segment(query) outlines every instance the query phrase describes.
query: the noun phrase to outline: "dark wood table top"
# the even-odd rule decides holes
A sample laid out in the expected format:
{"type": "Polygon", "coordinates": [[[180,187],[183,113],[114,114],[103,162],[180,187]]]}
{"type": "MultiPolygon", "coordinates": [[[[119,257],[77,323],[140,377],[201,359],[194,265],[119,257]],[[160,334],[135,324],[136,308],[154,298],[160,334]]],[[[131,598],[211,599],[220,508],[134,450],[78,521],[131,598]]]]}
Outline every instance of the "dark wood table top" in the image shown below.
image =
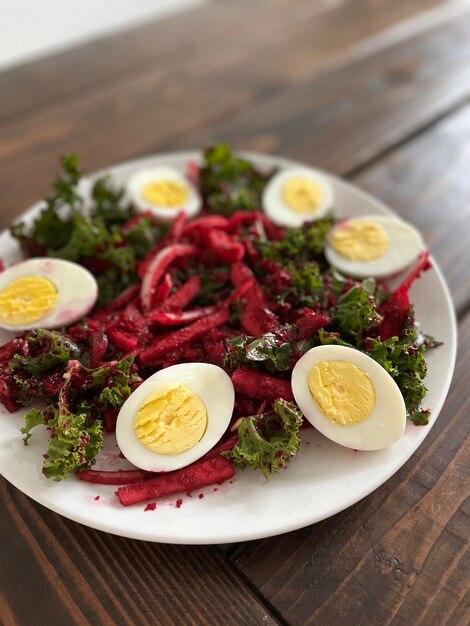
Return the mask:
{"type": "Polygon", "coordinates": [[[463,0],[239,0],[218,0],[165,20],[159,21],[0,74],[0,218],[2,227],[44,193],[55,171],[57,155],[76,149],[89,170],[153,152],[202,146],[223,139],[237,147],[282,154],[327,168],[366,188],[420,228],[447,278],[459,318],[459,357],[452,387],[439,419],[418,451],[387,483],[359,503],[321,523],[282,536],[226,547],[169,546],[130,540],[95,531],[61,517],[38,505],[0,478],[0,620],[4,625],[81,624],[162,624],[423,625],[464,625],[470,623],[470,555],[469,551],[470,473],[468,373],[470,369],[470,4],[463,0]]]}

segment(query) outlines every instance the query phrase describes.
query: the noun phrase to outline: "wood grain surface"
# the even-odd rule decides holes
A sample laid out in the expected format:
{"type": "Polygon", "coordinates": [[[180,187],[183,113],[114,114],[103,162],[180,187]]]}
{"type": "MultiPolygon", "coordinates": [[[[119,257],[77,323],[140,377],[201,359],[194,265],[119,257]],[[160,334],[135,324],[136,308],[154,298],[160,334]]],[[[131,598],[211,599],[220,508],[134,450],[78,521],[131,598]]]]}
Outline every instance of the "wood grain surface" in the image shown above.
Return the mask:
{"type": "Polygon", "coordinates": [[[160,21],[0,74],[0,225],[4,226],[45,192],[56,167],[57,155],[75,148],[90,170],[155,151],[199,147],[213,140],[228,140],[240,147],[275,152],[328,168],[367,189],[419,227],[448,280],[460,319],[459,363],[452,389],[441,416],[420,449],[392,479],[360,503],[326,521],[287,535],[228,548],[168,546],[130,540],[95,531],[65,519],[36,504],[0,478],[0,623],[7,625],[80,624],[280,624],[461,626],[470,623],[469,588],[469,402],[466,388],[470,363],[470,258],[470,2],[466,0],[220,0],[166,20],[160,21]]]}
{"type": "MultiPolygon", "coordinates": [[[[273,3],[261,2],[216,4],[193,16],[187,39],[176,30],[185,45],[157,50],[153,59],[110,80],[104,78],[109,67],[84,58],[77,61],[80,90],[61,89],[72,80],[55,66],[48,80],[44,62],[39,62],[42,90],[52,90],[57,97],[44,100],[17,92],[30,82],[28,78],[9,78],[10,87],[0,92],[9,94],[1,108],[9,114],[0,128],[0,185],[4,192],[0,199],[0,216],[4,224],[43,194],[56,168],[56,155],[75,149],[90,170],[159,150],[202,146],[215,139],[227,139],[238,145],[298,156],[341,173],[360,166],[376,152],[381,152],[406,133],[418,130],[422,116],[427,122],[466,95],[469,89],[469,19],[462,19],[462,8],[455,14],[454,1],[430,10],[442,16],[441,26],[429,29],[429,19],[415,17],[411,36],[402,41],[399,25],[392,28],[394,34],[381,45],[377,31],[401,15],[430,5],[426,2],[353,2],[332,3],[326,0],[316,3],[298,1],[273,3]],[[209,21],[211,35],[201,41],[197,22],[209,21]],[[15,107],[26,99],[32,106],[22,114],[15,114],[15,107]],[[81,66],[92,67],[89,83],[81,66]],[[419,105],[408,110],[418,92],[419,105]],[[328,34],[337,19],[334,40],[328,34]],[[231,11],[242,11],[237,20],[231,11]]],[[[153,35],[169,36],[159,23],[153,35]]]]}

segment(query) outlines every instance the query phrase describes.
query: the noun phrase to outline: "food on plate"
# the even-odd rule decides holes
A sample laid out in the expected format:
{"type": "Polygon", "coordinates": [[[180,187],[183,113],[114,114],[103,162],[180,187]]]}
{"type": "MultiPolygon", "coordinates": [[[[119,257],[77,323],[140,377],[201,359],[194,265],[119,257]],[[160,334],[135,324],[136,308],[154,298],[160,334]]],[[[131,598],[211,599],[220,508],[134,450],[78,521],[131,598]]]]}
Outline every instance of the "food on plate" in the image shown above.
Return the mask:
{"type": "Polygon", "coordinates": [[[132,202],[141,211],[149,211],[162,221],[173,221],[181,210],[189,217],[193,217],[201,211],[202,202],[200,194],[190,182],[176,169],[164,166],[160,166],[137,171],[131,178],[127,185],[128,192],[132,202]]]}
{"type": "Polygon", "coordinates": [[[334,204],[334,192],[333,185],[324,174],[315,170],[304,168],[297,168],[293,167],[279,172],[272,177],[265,187],[262,198],[262,207],[269,218],[276,224],[283,226],[299,227],[303,224],[323,217],[330,212],[334,204]]]}
{"type": "MultiPolygon", "coordinates": [[[[153,185],[154,179],[138,183],[139,194],[148,182],[147,196],[168,203],[171,221],[126,201],[126,193],[107,175],[88,183],[89,197],[83,199],[80,167],[75,154],[63,158],[64,173],[33,222],[15,224],[11,230],[25,256],[34,258],[0,273],[5,286],[10,285],[9,273],[27,263],[65,263],[86,268],[96,279],[99,294],[93,309],[79,309],[73,301],[73,319],[63,315],[52,331],[43,323],[60,298],[60,286],[49,274],[26,273],[26,282],[0,293],[0,316],[14,310],[16,289],[27,289],[41,303],[16,314],[18,335],[0,348],[0,400],[11,413],[28,406],[22,430],[26,444],[37,426],[46,427],[50,436],[43,462],[43,475],[57,481],[74,474],[82,481],[121,486],[116,495],[124,505],[222,482],[248,467],[267,476],[286,468],[301,448],[300,428],[313,426],[340,444],[364,450],[389,446],[402,434],[406,418],[419,426],[428,423],[430,411],[421,404],[425,397],[426,351],[439,344],[418,330],[409,293],[412,284],[431,264],[419,238],[405,265],[413,263],[394,290],[380,278],[382,270],[358,275],[330,261],[331,249],[349,263],[369,265],[387,257],[402,221],[372,215],[349,232],[338,231],[332,209],[333,195],[329,178],[307,168],[261,171],[223,144],[204,151],[201,164],[188,163],[188,181],[179,174],[187,192],[162,177],[163,185],[153,185]],[[95,465],[106,436],[115,432],[121,453],[134,465],[133,469],[106,471],[95,465]],[[263,199],[276,182],[276,201],[291,203],[295,223],[271,215],[263,199]],[[201,213],[191,218],[182,201],[191,197],[191,184],[202,201],[201,213]]],[[[387,273],[399,271],[402,256],[394,249],[395,264],[387,266],[387,273]]]]}
{"type": "Polygon", "coordinates": [[[425,248],[421,235],[413,226],[395,217],[387,216],[371,215],[342,221],[336,224],[330,231],[325,251],[325,255],[329,263],[345,275],[360,278],[374,277],[379,279],[389,277],[404,270],[414,262],[425,248]]]}
{"type": "Polygon", "coordinates": [[[0,273],[0,327],[7,330],[18,331],[41,327],[46,329],[62,327],[75,322],[91,311],[97,299],[98,288],[96,281],[90,272],[78,264],[58,259],[48,258],[37,258],[21,262],[0,273]]]}
{"type": "Polygon", "coordinates": [[[151,376],[131,394],[119,411],[116,426],[116,436],[119,447],[126,458],[139,468],[154,472],[166,472],[182,468],[199,459],[216,445],[227,430],[232,416],[234,405],[234,389],[229,375],[221,368],[213,364],[196,362],[174,365],[161,370],[151,376]]]}
{"type": "Polygon", "coordinates": [[[390,446],[402,436],[406,425],[406,408],[403,397],[397,384],[384,368],[366,354],[360,351],[346,346],[332,345],[325,345],[312,348],[297,361],[292,373],[292,387],[296,403],[308,421],[318,430],[328,438],[344,446],[358,450],[377,450],[390,446]]]}

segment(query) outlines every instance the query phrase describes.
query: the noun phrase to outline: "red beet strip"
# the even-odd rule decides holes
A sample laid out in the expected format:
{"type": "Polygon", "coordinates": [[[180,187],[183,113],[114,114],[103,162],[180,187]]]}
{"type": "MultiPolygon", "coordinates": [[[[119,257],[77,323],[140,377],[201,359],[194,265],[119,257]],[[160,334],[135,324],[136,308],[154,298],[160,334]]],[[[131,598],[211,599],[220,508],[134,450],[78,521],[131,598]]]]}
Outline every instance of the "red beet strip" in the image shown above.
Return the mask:
{"type": "Polygon", "coordinates": [[[415,265],[407,276],[393,293],[391,297],[379,308],[379,312],[383,317],[379,330],[380,339],[384,341],[394,336],[401,337],[403,329],[407,321],[409,313],[410,303],[408,291],[412,284],[419,276],[421,272],[430,268],[429,253],[425,250],[419,257],[415,265]]]}
{"type": "Polygon", "coordinates": [[[157,311],[152,316],[152,322],[164,326],[176,326],[186,324],[207,316],[213,314],[218,311],[219,307],[215,305],[180,312],[176,311],[157,311]]]}
{"type": "Polygon", "coordinates": [[[293,401],[294,399],[291,387],[290,382],[262,372],[258,372],[248,368],[240,368],[233,373],[231,377],[234,387],[237,392],[245,395],[251,398],[272,402],[278,398],[282,398],[288,401],[293,401]]]}
{"type": "Polygon", "coordinates": [[[118,328],[117,326],[118,322],[113,322],[108,325],[107,330],[107,334],[110,341],[121,350],[124,352],[130,352],[136,348],[138,342],[137,337],[118,328]]]}
{"type": "Polygon", "coordinates": [[[201,287],[201,282],[199,276],[194,276],[181,286],[179,290],[167,298],[162,308],[164,310],[179,310],[184,308],[199,294],[201,287]]]}
{"type": "Polygon", "coordinates": [[[230,264],[241,261],[245,254],[245,248],[243,244],[235,240],[223,231],[214,228],[209,230],[205,231],[203,239],[209,250],[215,253],[221,262],[230,264]]]}
{"type": "Polygon", "coordinates": [[[221,230],[225,230],[228,228],[229,222],[225,217],[217,215],[209,215],[193,219],[189,223],[185,225],[184,232],[185,235],[189,235],[197,231],[205,231],[214,228],[221,230]]]}
{"type": "Polygon", "coordinates": [[[140,284],[136,283],[128,287],[117,296],[106,308],[107,311],[117,311],[121,309],[136,296],[137,296],[140,290],[140,284]]]}
{"type": "Polygon", "coordinates": [[[190,492],[215,483],[221,483],[233,477],[235,472],[233,466],[223,458],[218,456],[211,459],[199,461],[188,467],[176,471],[158,475],[153,478],[119,488],[116,493],[122,505],[127,506],[147,500],[184,492],[190,492]]]}
{"type": "Polygon", "coordinates": [[[241,262],[237,262],[232,266],[231,273],[231,279],[233,284],[236,288],[240,288],[247,282],[252,282],[252,286],[247,291],[242,299],[243,309],[241,316],[241,324],[245,332],[251,335],[256,336],[279,329],[281,325],[279,321],[275,315],[267,306],[266,298],[259,284],[256,280],[250,268],[241,262]]]}
{"type": "Polygon", "coordinates": [[[161,282],[155,290],[152,299],[152,307],[157,307],[164,303],[168,297],[171,291],[172,287],[172,280],[171,276],[168,272],[165,273],[161,282]]]}
{"type": "Polygon", "coordinates": [[[228,308],[224,307],[212,315],[205,317],[194,322],[188,326],[173,333],[163,339],[158,339],[149,347],[140,353],[139,358],[142,363],[148,365],[157,363],[163,357],[168,353],[179,349],[188,345],[203,336],[210,330],[224,324],[228,321],[229,315],[228,308]]]}
{"type": "Polygon", "coordinates": [[[174,244],[161,250],[153,259],[148,266],[142,281],[140,293],[143,309],[147,311],[151,309],[152,303],[152,298],[155,290],[166,271],[167,267],[177,258],[191,256],[197,254],[197,248],[188,244],[174,244]]]}
{"type": "Polygon", "coordinates": [[[143,471],[145,470],[135,469],[137,470],[118,470],[114,471],[90,470],[77,471],[75,474],[80,480],[96,484],[115,485],[123,485],[137,483],[155,476],[155,473],[143,471]]]}

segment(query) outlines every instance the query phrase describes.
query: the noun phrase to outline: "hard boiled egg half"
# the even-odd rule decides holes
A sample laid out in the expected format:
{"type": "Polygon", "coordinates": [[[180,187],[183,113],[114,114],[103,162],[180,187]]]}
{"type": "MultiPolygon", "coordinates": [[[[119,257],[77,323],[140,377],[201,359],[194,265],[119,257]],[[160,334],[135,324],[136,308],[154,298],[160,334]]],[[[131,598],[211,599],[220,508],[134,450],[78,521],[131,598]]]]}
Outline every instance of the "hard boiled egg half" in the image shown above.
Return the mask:
{"type": "Polygon", "coordinates": [[[264,211],[273,222],[281,226],[296,227],[302,226],[306,222],[310,222],[326,215],[333,208],[334,198],[334,192],[333,187],[327,176],[316,170],[305,168],[292,168],[279,172],[271,178],[264,190],[262,197],[262,206],[264,211]]]}
{"type": "Polygon", "coordinates": [[[324,435],[336,443],[357,450],[377,450],[390,446],[400,438],[406,427],[406,407],[400,390],[393,379],[382,366],[364,353],[349,347],[332,345],[325,345],[313,348],[303,355],[294,368],[292,374],[292,389],[296,402],[308,421],[324,435]]]}
{"type": "Polygon", "coordinates": [[[325,250],[325,254],[329,263],[345,275],[361,278],[373,277],[380,278],[386,278],[402,271],[412,264],[425,247],[420,233],[411,225],[397,218],[389,216],[370,215],[343,221],[334,226],[329,233],[325,250]]]}
{"type": "Polygon", "coordinates": [[[207,453],[220,439],[229,425],[234,406],[234,389],[230,378],[226,372],[216,365],[196,362],[178,364],[159,371],[150,377],[130,395],[122,407],[117,418],[116,435],[118,445],[125,457],[136,466],[144,470],[158,472],[175,470],[189,465],[207,453]]]}
{"type": "Polygon", "coordinates": [[[50,258],[36,258],[21,262],[0,273],[0,327],[12,331],[22,331],[40,327],[46,329],[57,328],[71,324],[87,314],[93,307],[96,301],[98,290],[95,278],[82,266],[65,260],[50,258]]]}
{"type": "Polygon", "coordinates": [[[173,168],[160,166],[154,168],[137,171],[131,178],[127,186],[131,200],[136,207],[143,211],[151,210],[162,221],[172,221],[183,210],[188,218],[196,215],[202,208],[202,200],[196,188],[177,170],[173,168]]]}

